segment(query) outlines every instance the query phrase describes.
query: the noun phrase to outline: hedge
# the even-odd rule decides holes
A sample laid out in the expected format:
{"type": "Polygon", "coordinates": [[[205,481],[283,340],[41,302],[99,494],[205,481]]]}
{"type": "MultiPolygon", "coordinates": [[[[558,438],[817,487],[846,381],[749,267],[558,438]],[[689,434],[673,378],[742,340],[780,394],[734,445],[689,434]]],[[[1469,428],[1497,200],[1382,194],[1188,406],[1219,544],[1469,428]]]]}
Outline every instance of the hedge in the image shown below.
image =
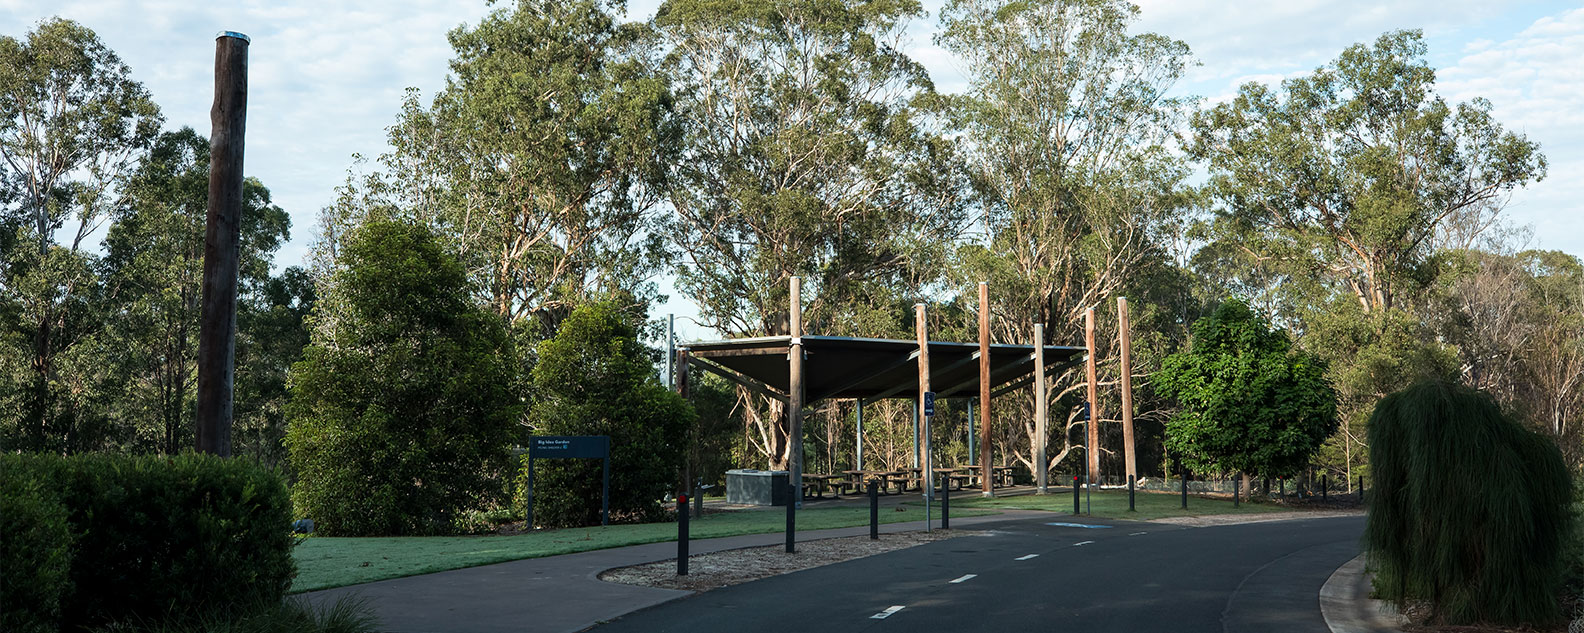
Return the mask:
{"type": "Polygon", "coordinates": [[[70,537],[65,506],[38,481],[16,477],[9,467],[17,462],[12,459],[0,463],[0,573],[0,610],[0,629],[9,633],[45,633],[57,630],[60,616],[60,599],[68,587],[68,572],[70,537]]]}
{"type": "Polygon", "coordinates": [[[77,630],[125,622],[170,621],[281,601],[294,573],[289,496],[279,477],[252,462],[189,454],[173,457],[105,455],[56,456],[0,455],[0,482],[6,490],[34,490],[40,507],[55,505],[63,510],[70,545],[65,550],[66,582],[50,584],[48,567],[11,566],[10,561],[32,548],[43,549],[44,538],[20,534],[48,534],[47,510],[28,532],[4,532],[5,586],[37,588],[38,595],[58,586],[58,596],[33,595],[24,603],[13,602],[9,590],[5,597],[4,630],[20,630],[23,622],[57,622],[60,630],[77,630]]]}

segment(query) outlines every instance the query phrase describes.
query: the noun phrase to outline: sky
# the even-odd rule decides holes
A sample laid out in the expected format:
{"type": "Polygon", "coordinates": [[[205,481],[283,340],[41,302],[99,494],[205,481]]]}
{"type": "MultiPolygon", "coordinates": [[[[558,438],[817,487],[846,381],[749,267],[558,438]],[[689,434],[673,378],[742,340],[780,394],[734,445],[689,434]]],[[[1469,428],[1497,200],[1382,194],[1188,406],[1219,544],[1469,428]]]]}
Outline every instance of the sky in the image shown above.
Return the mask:
{"type": "MultiPolygon", "coordinates": [[[[372,158],[388,150],[384,129],[394,122],[404,92],[411,86],[430,96],[444,85],[451,51],[445,34],[462,23],[475,24],[494,7],[477,0],[144,0],[0,0],[0,34],[22,38],[39,20],[58,15],[87,25],[131,67],[133,78],[144,83],[162,109],[170,129],[188,125],[206,135],[213,90],[214,35],[223,30],[238,31],[251,36],[245,173],[261,179],[293,221],[291,241],[276,255],[277,267],[301,263],[313,238],[315,219],[354,166],[354,154],[372,158]]],[[[1409,28],[1424,30],[1439,93],[1454,103],[1482,96],[1493,102],[1496,119],[1540,144],[1550,164],[1546,179],[1512,195],[1507,218],[1533,228],[1530,246],[1584,255],[1584,220],[1571,203],[1584,195],[1584,93],[1584,5],[1560,2],[1465,0],[1136,0],[1142,12],[1134,30],[1154,32],[1187,42],[1198,63],[1175,91],[1213,103],[1230,98],[1244,82],[1272,82],[1313,71],[1352,44],[1371,41],[1386,31],[1409,28]]],[[[966,85],[952,57],[932,42],[940,0],[923,3],[930,15],[911,26],[911,55],[927,67],[940,91],[959,92],[966,85]]],[[[661,291],[671,297],[655,314],[677,313],[679,339],[713,338],[713,334],[692,323],[697,307],[670,290],[669,279],[661,278],[661,291]]],[[[628,5],[627,19],[651,17],[660,0],[635,0],[628,5]]]]}

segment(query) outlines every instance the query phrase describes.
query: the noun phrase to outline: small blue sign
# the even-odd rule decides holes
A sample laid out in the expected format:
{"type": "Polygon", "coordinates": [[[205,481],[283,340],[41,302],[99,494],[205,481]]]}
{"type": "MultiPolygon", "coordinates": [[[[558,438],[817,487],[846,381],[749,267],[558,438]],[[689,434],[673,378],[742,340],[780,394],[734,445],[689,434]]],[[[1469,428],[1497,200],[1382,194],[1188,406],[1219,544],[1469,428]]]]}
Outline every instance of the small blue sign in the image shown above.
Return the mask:
{"type": "Polygon", "coordinates": [[[935,393],[932,391],[925,391],[923,397],[924,415],[929,416],[935,415],[935,393]]]}

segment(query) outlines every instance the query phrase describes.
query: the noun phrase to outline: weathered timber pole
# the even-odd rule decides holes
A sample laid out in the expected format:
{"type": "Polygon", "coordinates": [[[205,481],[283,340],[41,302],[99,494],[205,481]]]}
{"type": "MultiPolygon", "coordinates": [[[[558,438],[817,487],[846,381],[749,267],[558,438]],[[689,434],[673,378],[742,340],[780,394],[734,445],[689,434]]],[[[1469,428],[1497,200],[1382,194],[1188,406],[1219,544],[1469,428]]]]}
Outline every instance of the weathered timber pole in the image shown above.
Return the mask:
{"type": "Polygon", "coordinates": [[[853,468],[855,470],[863,470],[863,418],[864,402],[862,398],[856,399],[856,428],[855,437],[856,453],[853,468]]]}
{"type": "Polygon", "coordinates": [[[991,422],[990,405],[991,401],[990,366],[989,298],[987,282],[979,282],[978,288],[979,302],[979,367],[980,389],[979,401],[980,413],[980,435],[979,454],[981,473],[982,495],[993,496],[993,490],[991,456],[991,422]]]}
{"type": "Polygon", "coordinates": [[[1120,356],[1120,368],[1122,419],[1124,439],[1125,469],[1125,476],[1130,479],[1137,476],[1135,438],[1133,419],[1131,372],[1131,346],[1130,319],[1126,297],[1118,297],[1120,356]]]}
{"type": "Polygon", "coordinates": [[[916,335],[919,348],[917,365],[918,371],[918,396],[916,404],[916,419],[923,418],[921,474],[922,486],[926,501],[932,499],[934,482],[932,469],[933,465],[931,457],[929,428],[930,416],[924,411],[925,403],[925,394],[930,391],[930,367],[925,305],[919,302],[915,307],[916,335]]]}
{"type": "Polygon", "coordinates": [[[1085,311],[1085,327],[1087,358],[1087,396],[1089,404],[1089,419],[1086,423],[1087,429],[1087,446],[1088,482],[1092,485],[1098,483],[1100,467],[1099,460],[1099,426],[1100,412],[1097,401],[1097,373],[1095,351],[1095,315],[1092,307],[1085,311]]]}
{"type": "Polygon", "coordinates": [[[795,276],[790,279],[790,314],[789,379],[787,412],[789,440],[789,480],[795,493],[789,502],[801,507],[801,488],[803,441],[802,435],[804,390],[803,385],[803,364],[801,297],[801,278],[795,276]]]}
{"type": "Polygon", "coordinates": [[[675,357],[674,314],[668,314],[666,346],[667,350],[664,381],[668,387],[675,387],[675,378],[674,373],[675,369],[673,364],[675,357]]]}
{"type": "Polygon", "coordinates": [[[227,457],[231,454],[235,337],[242,197],[249,37],[241,33],[223,32],[216,39],[214,100],[211,111],[212,126],[210,168],[203,271],[203,285],[197,366],[196,421],[196,451],[227,457]]]}
{"type": "Polygon", "coordinates": [[[1038,323],[1034,325],[1034,340],[1035,374],[1033,386],[1034,390],[1036,432],[1038,445],[1035,473],[1038,494],[1047,494],[1048,476],[1047,438],[1048,434],[1047,393],[1045,370],[1043,324],[1038,323]]]}

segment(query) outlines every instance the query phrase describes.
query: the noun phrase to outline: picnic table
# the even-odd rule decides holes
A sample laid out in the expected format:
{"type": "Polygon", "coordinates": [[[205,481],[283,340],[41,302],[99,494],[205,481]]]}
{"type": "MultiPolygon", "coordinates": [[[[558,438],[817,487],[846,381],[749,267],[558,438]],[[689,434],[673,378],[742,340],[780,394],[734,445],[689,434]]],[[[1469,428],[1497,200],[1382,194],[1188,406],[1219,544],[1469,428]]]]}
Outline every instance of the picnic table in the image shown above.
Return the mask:
{"type": "Polygon", "coordinates": [[[802,481],[803,495],[805,498],[811,496],[807,493],[812,489],[814,492],[814,498],[823,498],[824,491],[829,487],[833,485],[840,485],[839,476],[826,474],[810,474],[806,473],[802,475],[803,483],[802,481]]]}
{"type": "Polygon", "coordinates": [[[888,478],[898,473],[892,471],[871,470],[847,470],[842,473],[847,476],[849,484],[856,493],[865,493],[864,485],[871,479],[875,480],[881,494],[887,494],[888,478]]]}

